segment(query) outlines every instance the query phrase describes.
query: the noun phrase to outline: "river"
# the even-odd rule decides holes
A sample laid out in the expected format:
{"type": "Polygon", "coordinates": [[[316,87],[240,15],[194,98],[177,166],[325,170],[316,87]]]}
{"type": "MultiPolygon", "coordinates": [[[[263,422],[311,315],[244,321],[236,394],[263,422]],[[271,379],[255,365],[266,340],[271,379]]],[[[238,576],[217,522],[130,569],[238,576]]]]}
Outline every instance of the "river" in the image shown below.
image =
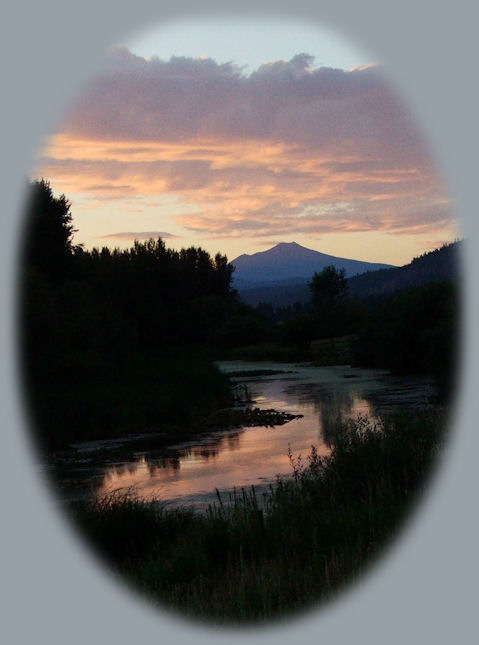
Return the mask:
{"type": "Polygon", "coordinates": [[[345,366],[315,367],[305,363],[290,364],[266,362],[223,361],[216,364],[222,371],[232,374],[237,387],[246,393],[256,407],[284,411],[302,416],[277,427],[244,427],[212,433],[189,441],[155,450],[130,451],[128,458],[98,460],[95,455],[101,445],[103,454],[114,442],[87,442],[77,445],[79,458],[61,474],[62,498],[72,499],[88,495],[100,496],[111,492],[132,490],[141,499],[162,499],[173,505],[191,505],[202,509],[217,499],[216,489],[226,501],[231,490],[255,486],[258,491],[274,483],[278,475],[287,477],[292,472],[288,453],[305,458],[314,444],[320,454],[327,454],[330,449],[327,442],[328,428],[337,419],[355,418],[359,415],[377,419],[386,412],[428,407],[434,390],[428,378],[396,377],[383,370],[370,370],[345,366]]]}

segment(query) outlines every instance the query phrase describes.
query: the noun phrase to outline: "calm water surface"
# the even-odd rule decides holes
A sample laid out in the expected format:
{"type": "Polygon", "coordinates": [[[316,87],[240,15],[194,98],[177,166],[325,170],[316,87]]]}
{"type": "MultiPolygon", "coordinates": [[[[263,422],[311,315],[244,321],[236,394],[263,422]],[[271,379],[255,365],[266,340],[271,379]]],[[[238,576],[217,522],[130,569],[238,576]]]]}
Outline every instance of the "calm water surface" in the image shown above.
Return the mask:
{"type": "Polygon", "coordinates": [[[228,490],[254,485],[260,489],[274,482],[278,475],[291,475],[288,448],[294,456],[307,456],[313,444],[321,455],[330,452],[327,443],[328,426],[338,418],[354,418],[361,414],[376,419],[386,411],[425,407],[434,391],[427,379],[402,378],[394,377],[381,370],[367,370],[345,366],[313,367],[306,364],[249,363],[241,361],[219,362],[220,370],[230,373],[240,371],[279,370],[283,373],[264,376],[253,375],[233,377],[240,391],[246,386],[257,408],[273,409],[304,415],[281,426],[242,428],[219,432],[157,451],[138,451],[127,460],[102,464],[91,460],[94,444],[79,445],[82,457],[70,472],[65,473],[64,486],[65,496],[99,495],[132,488],[141,499],[159,498],[176,505],[192,505],[204,507],[216,499],[215,488],[227,499],[228,490]]]}

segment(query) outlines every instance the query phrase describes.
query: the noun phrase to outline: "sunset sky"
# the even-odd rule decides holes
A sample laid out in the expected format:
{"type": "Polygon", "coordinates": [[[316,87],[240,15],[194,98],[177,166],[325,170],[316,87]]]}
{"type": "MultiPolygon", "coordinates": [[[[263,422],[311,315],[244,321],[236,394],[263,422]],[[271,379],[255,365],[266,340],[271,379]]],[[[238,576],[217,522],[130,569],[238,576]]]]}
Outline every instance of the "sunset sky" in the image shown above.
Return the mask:
{"type": "Polygon", "coordinates": [[[134,239],[163,236],[168,247],[179,248],[194,244],[214,253],[221,250],[231,259],[241,254],[262,251],[281,241],[293,241],[325,253],[368,261],[405,264],[415,256],[460,236],[446,189],[411,115],[386,82],[387,75],[373,57],[345,43],[332,32],[312,26],[267,21],[251,23],[236,21],[193,21],[155,28],[125,43],[110,48],[106,67],[80,94],[74,105],[40,152],[32,177],[49,179],[55,193],[64,193],[72,203],[77,243],[92,246],[130,246],[134,239]]]}

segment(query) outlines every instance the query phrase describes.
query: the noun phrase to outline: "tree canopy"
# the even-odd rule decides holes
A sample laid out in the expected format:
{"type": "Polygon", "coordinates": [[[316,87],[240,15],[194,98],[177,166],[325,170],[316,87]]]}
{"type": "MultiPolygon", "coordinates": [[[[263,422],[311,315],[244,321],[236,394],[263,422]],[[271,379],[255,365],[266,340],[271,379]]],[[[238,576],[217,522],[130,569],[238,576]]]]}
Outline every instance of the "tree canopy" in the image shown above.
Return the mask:
{"type": "Polygon", "coordinates": [[[73,235],[75,231],[70,210],[71,204],[64,195],[55,197],[48,181],[43,179],[32,183],[27,208],[25,228],[24,261],[27,266],[32,267],[40,271],[51,279],[60,278],[67,269],[70,262],[73,249],[73,235]]]}
{"type": "Polygon", "coordinates": [[[347,289],[347,280],[344,269],[336,269],[334,266],[330,265],[323,269],[320,273],[315,273],[308,285],[312,293],[312,304],[317,309],[322,309],[325,307],[329,307],[339,302],[346,295],[347,289]]]}

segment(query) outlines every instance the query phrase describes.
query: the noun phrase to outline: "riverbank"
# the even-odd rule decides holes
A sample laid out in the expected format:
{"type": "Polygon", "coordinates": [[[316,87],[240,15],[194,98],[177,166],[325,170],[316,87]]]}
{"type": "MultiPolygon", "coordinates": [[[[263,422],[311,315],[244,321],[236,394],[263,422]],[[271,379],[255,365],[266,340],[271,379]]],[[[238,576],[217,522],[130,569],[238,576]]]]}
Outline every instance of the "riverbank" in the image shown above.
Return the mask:
{"type": "Polygon", "coordinates": [[[170,429],[173,437],[196,427],[196,422],[207,418],[218,410],[233,405],[234,401],[228,377],[220,372],[208,357],[200,352],[186,351],[183,347],[150,354],[125,354],[108,361],[98,356],[70,357],[59,365],[44,365],[41,372],[36,373],[35,379],[28,382],[27,403],[35,421],[38,440],[42,451],[65,449],[72,444],[84,441],[97,441],[122,438],[145,433],[160,434],[170,429]]]}
{"type": "Polygon", "coordinates": [[[46,472],[65,501],[94,495],[103,496],[115,490],[134,489],[139,498],[149,500],[159,496],[176,506],[191,505],[203,509],[215,499],[215,488],[227,494],[234,488],[255,486],[257,490],[265,490],[280,475],[287,475],[291,472],[287,454],[289,445],[294,454],[308,454],[312,444],[323,454],[328,454],[337,421],[366,416],[374,420],[397,411],[408,410],[412,412],[434,408],[434,403],[430,401],[434,391],[427,379],[394,377],[385,371],[343,367],[317,367],[309,363],[289,363],[228,361],[216,363],[216,367],[229,378],[235,406],[214,411],[207,415],[199,415],[186,426],[170,424],[146,433],[136,432],[125,436],[76,442],[69,448],[52,452],[45,461],[46,472]]]}
{"type": "Polygon", "coordinates": [[[271,428],[284,425],[290,421],[302,417],[302,415],[271,409],[262,409],[245,405],[241,407],[231,407],[216,410],[206,416],[195,419],[187,426],[170,424],[166,427],[154,425],[150,432],[142,433],[136,433],[114,438],[85,441],[74,443],[63,449],[51,450],[44,454],[45,461],[53,465],[64,467],[79,461],[84,463],[88,461],[91,466],[97,463],[103,464],[132,459],[137,452],[157,451],[174,444],[190,441],[194,438],[199,439],[203,436],[218,433],[223,433],[240,428],[258,427],[271,428]]]}
{"type": "Polygon", "coordinates": [[[305,463],[290,455],[292,478],[282,480],[259,500],[253,488],[238,493],[229,504],[222,498],[205,513],[183,508],[173,509],[157,501],[143,502],[130,495],[110,495],[99,500],[72,504],[68,510],[92,544],[112,567],[155,602],[198,618],[236,624],[267,621],[325,600],[358,575],[381,551],[426,482],[430,467],[441,446],[445,421],[442,414],[429,412],[391,418],[378,425],[364,419],[337,425],[334,447],[330,457],[320,456],[314,448],[305,463]]]}

